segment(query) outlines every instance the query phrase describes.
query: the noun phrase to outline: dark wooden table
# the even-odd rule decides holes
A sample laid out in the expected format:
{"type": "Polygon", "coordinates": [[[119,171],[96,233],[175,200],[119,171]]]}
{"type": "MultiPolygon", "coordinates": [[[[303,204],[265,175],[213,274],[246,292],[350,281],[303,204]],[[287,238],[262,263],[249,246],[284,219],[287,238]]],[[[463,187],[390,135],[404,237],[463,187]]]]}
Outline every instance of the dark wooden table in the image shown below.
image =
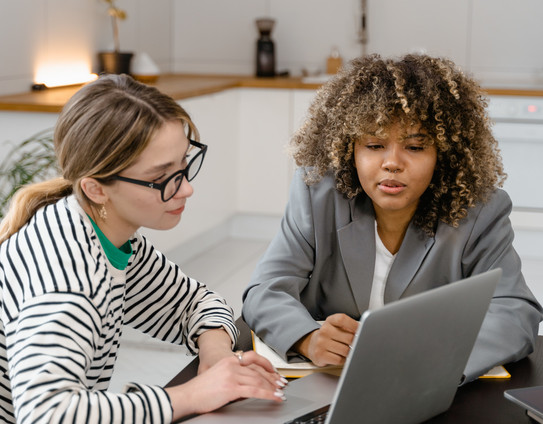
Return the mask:
{"type": "MultiPolygon", "coordinates": [[[[524,410],[512,402],[505,399],[503,394],[506,389],[543,385],[543,336],[538,336],[535,351],[525,359],[505,366],[511,375],[511,379],[481,379],[467,384],[459,388],[452,405],[449,410],[425,422],[425,424],[484,424],[488,423],[495,424],[511,424],[534,423],[526,414],[524,410]]],[[[198,364],[197,357],[166,385],[171,386],[184,383],[196,375],[198,364]]],[[[238,319],[236,324],[240,330],[240,336],[236,348],[246,350],[252,349],[250,330],[242,320],[238,319]]]]}

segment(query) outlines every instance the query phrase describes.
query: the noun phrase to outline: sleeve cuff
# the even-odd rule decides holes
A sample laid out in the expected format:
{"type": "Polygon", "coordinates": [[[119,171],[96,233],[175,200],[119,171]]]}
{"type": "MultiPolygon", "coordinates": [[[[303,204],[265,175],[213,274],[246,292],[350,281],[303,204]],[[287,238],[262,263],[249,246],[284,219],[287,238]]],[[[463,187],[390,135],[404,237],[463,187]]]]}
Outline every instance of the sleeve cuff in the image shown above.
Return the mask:
{"type": "Polygon", "coordinates": [[[142,407],[146,410],[147,414],[150,418],[149,422],[156,423],[171,423],[173,419],[173,411],[170,398],[164,389],[159,386],[142,385],[135,383],[130,383],[125,385],[123,391],[126,393],[132,393],[136,395],[140,398],[142,407]]]}

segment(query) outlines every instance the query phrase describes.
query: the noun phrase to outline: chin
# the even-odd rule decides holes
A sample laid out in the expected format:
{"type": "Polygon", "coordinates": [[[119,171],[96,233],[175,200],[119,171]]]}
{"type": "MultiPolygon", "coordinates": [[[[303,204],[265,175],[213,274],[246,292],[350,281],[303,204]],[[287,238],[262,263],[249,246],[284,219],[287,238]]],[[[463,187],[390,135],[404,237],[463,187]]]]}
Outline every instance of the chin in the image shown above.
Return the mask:
{"type": "Polygon", "coordinates": [[[180,217],[175,217],[175,219],[169,218],[171,219],[164,219],[158,222],[150,223],[147,225],[143,226],[152,230],[163,231],[171,230],[171,229],[175,228],[180,221],[180,217]]]}

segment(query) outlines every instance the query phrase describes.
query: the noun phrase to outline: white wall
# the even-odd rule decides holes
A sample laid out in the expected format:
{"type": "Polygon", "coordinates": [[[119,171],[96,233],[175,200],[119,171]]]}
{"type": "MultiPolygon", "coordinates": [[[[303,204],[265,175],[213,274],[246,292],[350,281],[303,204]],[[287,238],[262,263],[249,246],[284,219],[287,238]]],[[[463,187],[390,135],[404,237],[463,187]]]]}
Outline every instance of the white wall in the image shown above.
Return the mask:
{"type": "MultiPolygon", "coordinates": [[[[255,18],[266,16],[276,19],[276,26],[272,35],[277,49],[277,70],[287,70],[298,76],[303,68],[325,70],[325,59],[336,45],[346,61],[362,54],[362,45],[357,41],[361,11],[361,0],[120,0],[117,4],[128,12],[128,19],[120,24],[121,49],[138,53],[147,52],[159,66],[161,71],[253,74],[257,34],[255,18]]],[[[368,0],[367,24],[369,40],[366,51],[395,56],[410,51],[424,51],[449,57],[490,84],[543,84],[543,54],[540,47],[543,31],[540,20],[543,15],[543,3],[539,0],[368,0]]],[[[40,65],[49,63],[62,64],[61,69],[67,69],[67,61],[80,61],[95,69],[97,51],[112,48],[112,33],[105,5],[101,0],[1,0],[0,6],[0,94],[16,93],[28,90],[40,65]]]]}
{"type": "Polygon", "coordinates": [[[55,127],[58,116],[56,113],[42,113],[18,112],[0,111],[0,158],[3,160],[7,152],[12,146],[17,145],[26,139],[41,131],[55,127]]]}
{"type": "MultiPolygon", "coordinates": [[[[106,4],[100,0],[1,0],[0,6],[0,94],[10,94],[28,91],[40,71],[45,67],[56,66],[55,73],[59,74],[75,66],[81,67],[88,72],[97,70],[97,51],[112,50],[113,44],[111,22],[107,12],[106,4]]],[[[126,10],[128,18],[120,23],[120,39],[121,49],[134,52],[149,52],[164,73],[171,69],[171,29],[175,24],[172,19],[173,0],[118,0],[118,6],[126,10]]]]}
{"type": "MultiPolygon", "coordinates": [[[[366,52],[387,55],[397,55],[412,51],[425,51],[432,54],[447,56],[489,83],[510,83],[535,84],[543,83],[543,56],[539,43],[543,36],[543,26],[539,22],[543,12],[543,2],[538,0],[426,0],[368,0],[367,26],[369,39],[366,52]]],[[[229,0],[178,0],[174,2],[175,29],[172,55],[174,71],[253,73],[255,44],[258,36],[254,20],[266,14],[276,19],[276,26],[272,34],[276,47],[277,70],[289,69],[292,74],[300,74],[302,68],[325,70],[325,59],[335,45],[346,60],[359,56],[363,51],[358,39],[362,0],[229,0]]]]}

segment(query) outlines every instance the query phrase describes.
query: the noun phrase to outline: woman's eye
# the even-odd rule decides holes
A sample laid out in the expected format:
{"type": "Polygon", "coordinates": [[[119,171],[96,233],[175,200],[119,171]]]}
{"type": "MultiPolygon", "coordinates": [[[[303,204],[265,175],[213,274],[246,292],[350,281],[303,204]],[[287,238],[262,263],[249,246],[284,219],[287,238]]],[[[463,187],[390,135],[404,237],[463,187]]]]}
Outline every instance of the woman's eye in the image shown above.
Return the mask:
{"type": "Polygon", "coordinates": [[[166,175],[167,174],[163,174],[157,178],[153,179],[152,182],[157,183],[161,181],[166,175]]]}
{"type": "Polygon", "coordinates": [[[425,149],[425,147],[424,146],[416,145],[409,145],[411,146],[407,146],[407,149],[411,151],[421,151],[425,149]]]}
{"type": "Polygon", "coordinates": [[[370,150],[378,150],[384,147],[382,146],[384,145],[374,144],[370,144],[366,145],[366,149],[367,148],[370,150]]]}

